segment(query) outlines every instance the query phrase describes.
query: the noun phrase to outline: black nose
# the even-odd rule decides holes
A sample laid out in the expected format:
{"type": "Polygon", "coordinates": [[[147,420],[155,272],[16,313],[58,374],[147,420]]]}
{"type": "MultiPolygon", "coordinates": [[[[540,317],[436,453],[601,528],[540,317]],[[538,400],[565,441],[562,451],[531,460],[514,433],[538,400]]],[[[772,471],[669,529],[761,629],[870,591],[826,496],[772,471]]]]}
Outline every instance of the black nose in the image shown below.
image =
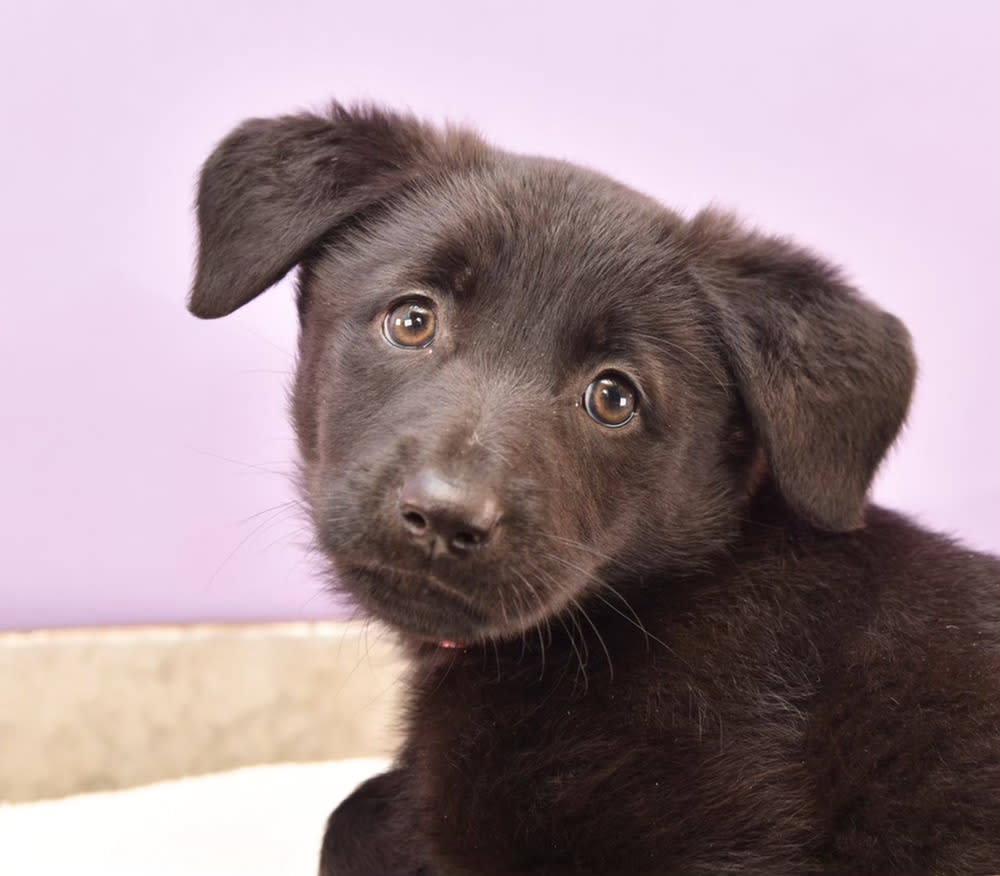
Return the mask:
{"type": "Polygon", "coordinates": [[[446,479],[436,472],[425,470],[411,478],[405,485],[401,493],[399,506],[403,526],[412,541],[430,548],[434,555],[445,553],[456,555],[468,554],[484,546],[494,533],[500,515],[498,501],[491,491],[477,485],[458,483],[446,479]]]}

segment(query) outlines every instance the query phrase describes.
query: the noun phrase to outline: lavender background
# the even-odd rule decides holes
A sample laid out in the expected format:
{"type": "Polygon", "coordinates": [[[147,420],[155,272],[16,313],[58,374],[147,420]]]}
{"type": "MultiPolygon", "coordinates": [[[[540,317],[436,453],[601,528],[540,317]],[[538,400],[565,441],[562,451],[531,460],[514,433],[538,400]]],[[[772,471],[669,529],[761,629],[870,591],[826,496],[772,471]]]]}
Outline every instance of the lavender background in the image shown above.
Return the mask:
{"type": "Polygon", "coordinates": [[[1000,551],[1000,351],[1000,4],[993,2],[524,2],[161,2],[67,2],[6,3],[0,14],[0,239],[3,251],[2,400],[0,407],[0,627],[217,619],[316,617],[335,612],[306,544],[305,519],[290,506],[293,445],[285,416],[285,392],[293,359],[295,320],[287,282],[226,321],[197,323],[182,308],[194,253],[191,201],[196,170],[215,142],[243,117],[321,106],[329,97],[378,99],[434,118],[473,122],[504,147],[561,156],[603,169],[687,212],[711,202],[735,208],[765,229],[792,234],[840,262],[870,295],[906,320],[916,339],[923,371],[908,431],[880,475],[875,496],[979,547],[1000,551]]]}

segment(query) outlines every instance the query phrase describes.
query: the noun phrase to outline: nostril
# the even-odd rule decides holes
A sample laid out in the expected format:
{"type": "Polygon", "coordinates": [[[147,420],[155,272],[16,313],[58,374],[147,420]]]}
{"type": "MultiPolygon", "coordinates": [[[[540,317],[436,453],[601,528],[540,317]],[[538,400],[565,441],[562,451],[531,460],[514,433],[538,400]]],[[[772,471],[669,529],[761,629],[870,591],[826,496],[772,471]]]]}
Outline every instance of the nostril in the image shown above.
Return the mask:
{"type": "Polygon", "coordinates": [[[427,518],[419,512],[412,509],[408,509],[403,512],[402,516],[408,530],[415,535],[422,535],[427,532],[429,525],[427,518]]]}
{"type": "Polygon", "coordinates": [[[470,551],[475,549],[482,545],[486,538],[485,533],[475,530],[460,530],[453,535],[450,544],[452,550],[459,553],[470,551]]]}

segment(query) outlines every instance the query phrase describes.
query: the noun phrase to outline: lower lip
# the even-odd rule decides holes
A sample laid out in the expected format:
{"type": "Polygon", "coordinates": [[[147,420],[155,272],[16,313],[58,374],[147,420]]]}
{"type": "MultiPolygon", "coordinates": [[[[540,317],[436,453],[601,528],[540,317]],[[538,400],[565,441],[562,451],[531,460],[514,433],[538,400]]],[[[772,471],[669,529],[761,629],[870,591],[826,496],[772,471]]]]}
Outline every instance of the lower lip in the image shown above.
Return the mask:
{"type": "Polygon", "coordinates": [[[448,589],[424,576],[388,568],[360,566],[345,569],[346,577],[356,575],[377,583],[381,592],[389,591],[387,599],[372,597],[370,588],[366,588],[366,594],[358,600],[376,616],[397,629],[433,641],[441,647],[458,649],[464,647],[463,643],[482,635],[490,625],[486,617],[448,589]],[[399,584],[401,579],[414,581],[421,593],[415,594],[399,584]]]}

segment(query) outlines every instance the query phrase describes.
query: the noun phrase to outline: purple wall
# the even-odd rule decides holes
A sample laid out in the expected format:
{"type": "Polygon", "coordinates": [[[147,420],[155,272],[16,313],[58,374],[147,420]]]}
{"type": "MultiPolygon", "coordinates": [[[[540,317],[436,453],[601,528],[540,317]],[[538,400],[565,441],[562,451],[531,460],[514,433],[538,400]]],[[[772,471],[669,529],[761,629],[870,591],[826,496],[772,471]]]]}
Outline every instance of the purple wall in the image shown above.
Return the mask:
{"type": "Polygon", "coordinates": [[[0,19],[0,235],[4,256],[0,481],[0,627],[181,620],[321,616],[332,612],[308,555],[305,521],[287,502],[293,445],[285,419],[285,388],[293,360],[295,321],[287,284],[223,322],[199,323],[182,309],[193,257],[192,196],[195,170],[218,138],[243,117],[320,105],[330,96],[377,98],[437,118],[472,121],[503,146],[568,157],[608,171],[689,212],[710,201],[734,207],[764,228],[792,234],[846,265],[857,283],[910,324],[923,370],[909,429],[880,477],[876,496],[983,548],[1000,549],[1000,352],[1000,4],[993,2],[656,2],[263,2],[103,2],[7,3],[0,19]]]}

